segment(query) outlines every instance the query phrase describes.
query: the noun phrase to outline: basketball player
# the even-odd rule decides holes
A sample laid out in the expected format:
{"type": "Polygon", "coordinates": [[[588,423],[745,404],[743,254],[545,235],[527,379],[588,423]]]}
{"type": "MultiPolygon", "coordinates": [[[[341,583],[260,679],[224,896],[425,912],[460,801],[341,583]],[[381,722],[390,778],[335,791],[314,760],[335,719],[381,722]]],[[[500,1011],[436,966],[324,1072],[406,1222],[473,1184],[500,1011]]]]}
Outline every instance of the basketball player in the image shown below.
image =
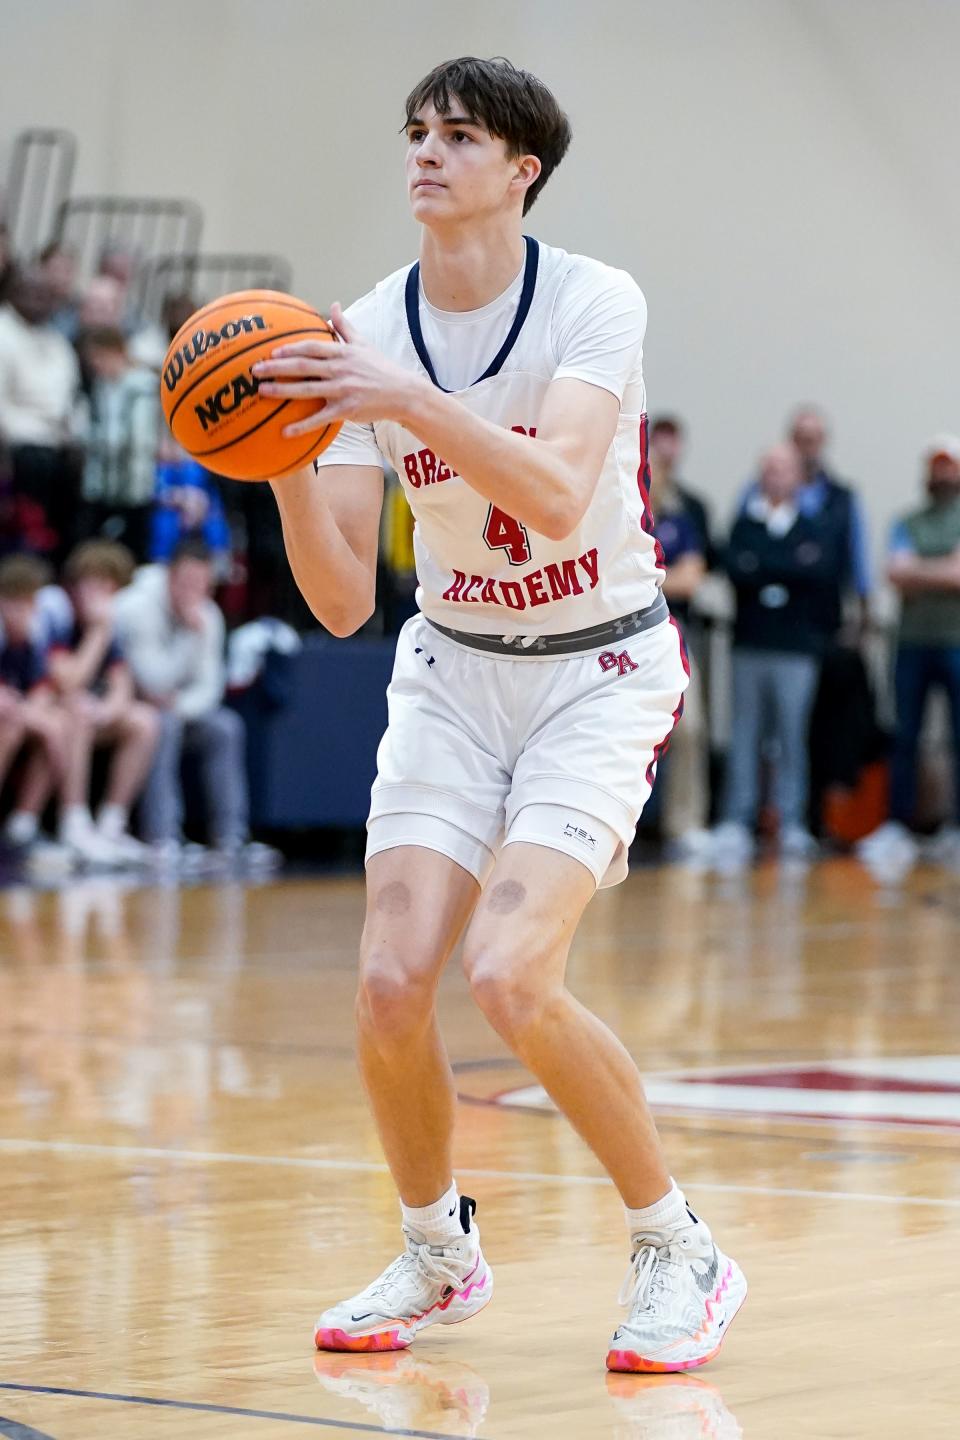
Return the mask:
{"type": "Polygon", "coordinates": [[[310,341],[283,346],[257,368],[264,396],[317,399],[318,413],[288,430],[304,436],[342,418],[343,430],[314,466],[273,483],[293,574],[316,617],[337,636],[354,632],[372,613],[384,458],[397,470],[416,518],[419,613],[400,634],[368,825],[367,900],[357,1012],[360,1066],[401,1203],[405,1250],[367,1289],[323,1313],[315,1329],[318,1348],[370,1351],[405,1347],[426,1325],[464,1321],[489,1303],[493,1283],[473,1219],[475,1202],[459,1195],[452,1171],[455,1085],[433,1007],[439,976],[461,935],[466,973],[481,1011],[595,1152],[624,1199],[632,1259],[621,1299],[629,1311],[610,1344],[607,1365],[616,1370],[683,1370],[711,1359],[747,1292],[741,1269],[721,1252],[668,1173],[636,1066],[618,1039],[567,990],[564,971],[577,924],[596,889],[625,878],[628,848],[688,683],[683,643],[664,602],[650,510],[641,354],[646,314],[644,297],[628,274],[524,237],[521,221],[568,148],[571,128],[546,86],[506,61],[467,58],[435,68],[410,94],[406,108],[407,180],[413,216],[423,226],[419,262],[394,273],[345,312],[332,308],[341,345],[310,341]]]}

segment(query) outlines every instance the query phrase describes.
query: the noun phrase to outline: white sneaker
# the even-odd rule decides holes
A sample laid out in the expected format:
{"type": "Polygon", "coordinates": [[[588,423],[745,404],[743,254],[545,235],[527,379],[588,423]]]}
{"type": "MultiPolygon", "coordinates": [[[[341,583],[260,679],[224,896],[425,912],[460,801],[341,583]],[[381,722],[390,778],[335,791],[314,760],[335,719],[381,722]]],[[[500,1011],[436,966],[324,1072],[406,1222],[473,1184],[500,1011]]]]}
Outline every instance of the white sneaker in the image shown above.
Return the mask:
{"type": "Polygon", "coordinates": [[[924,857],[933,863],[953,868],[960,865],[960,826],[945,825],[929,838],[923,846],[924,857]]]}
{"type": "Polygon", "coordinates": [[[113,848],[120,863],[127,866],[145,866],[152,863],[152,850],[150,846],[138,840],[127,832],[112,834],[98,827],[98,832],[113,848]]]}
{"type": "Polygon", "coordinates": [[[899,861],[905,864],[913,864],[919,856],[919,845],[912,833],[899,821],[887,821],[860,841],[855,847],[858,857],[867,863],[878,862],[894,862],[899,861]]]}
{"type": "Polygon", "coordinates": [[[745,825],[734,821],[727,821],[716,826],[712,832],[711,861],[718,869],[732,869],[745,867],[752,863],[756,852],[756,844],[753,834],[745,825]]]}
{"type": "Polygon", "coordinates": [[[113,843],[102,836],[91,821],[89,825],[72,825],[62,830],[59,837],[60,841],[71,853],[76,862],[82,866],[100,868],[113,868],[123,864],[118,850],[113,843]]]}
{"type": "Polygon", "coordinates": [[[429,1245],[405,1228],[406,1249],[373,1283],[356,1295],[324,1312],[315,1324],[314,1341],[317,1350],[384,1351],[406,1349],[419,1331],[435,1323],[452,1324],[468,1319],[485,1307],[492,1295],[493,1278],[480,1249],[479,1232],[469,1219],[475,1202],[461,1196],[461,1220],[466,1228],[462,1240],[443,1246],[429,1245]]]}
{"type": "Polygon", "coordinates": [[[791,825],[785,827],[781,833],[779,847],[781,856],[785,858],[803,860],[812,860],[816,858],[819,852],[819,845],[814,836],[801,825],[791,825]]]}
{"type": "Polygon", "coordinates": [[[635,1251],[618,1300],[629,1307],[627,1319],[614,1333],[606,1363],[609,1370],[620,1372],[668,1372],[689,1370],[706,1363],[717,1354],[731,1322],[746,1298],[747,1284],[739,1266],[716,1248],[706,1223],[694,1220],[667,1233],[634,1236],[635,1251]]]}

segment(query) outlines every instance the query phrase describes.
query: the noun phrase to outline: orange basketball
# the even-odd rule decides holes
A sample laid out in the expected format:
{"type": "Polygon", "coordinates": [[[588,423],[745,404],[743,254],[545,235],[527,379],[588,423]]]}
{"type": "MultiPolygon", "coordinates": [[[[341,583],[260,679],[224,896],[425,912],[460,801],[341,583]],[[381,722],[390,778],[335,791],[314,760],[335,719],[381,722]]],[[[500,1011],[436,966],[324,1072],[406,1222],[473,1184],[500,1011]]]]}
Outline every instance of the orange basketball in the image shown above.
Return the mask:
{"type": "Polygon", "coordinates": [[[201,308],[181,327],[167,351],[161,377],[161,399],[166,421],[176,441],[206,468],[230,478],[252,481],[281,477],[305,466],[331,443],[342,425],[337,421],[307,435],[285,438],[282,429],[317,412],[323,401],[258,397],[259,382],[251,368],[257,361],[267,359],[278,345],[308,339],[337,340],[328,322],[305,302],[276,291],[251,290],[229,294],[201,308]]]}

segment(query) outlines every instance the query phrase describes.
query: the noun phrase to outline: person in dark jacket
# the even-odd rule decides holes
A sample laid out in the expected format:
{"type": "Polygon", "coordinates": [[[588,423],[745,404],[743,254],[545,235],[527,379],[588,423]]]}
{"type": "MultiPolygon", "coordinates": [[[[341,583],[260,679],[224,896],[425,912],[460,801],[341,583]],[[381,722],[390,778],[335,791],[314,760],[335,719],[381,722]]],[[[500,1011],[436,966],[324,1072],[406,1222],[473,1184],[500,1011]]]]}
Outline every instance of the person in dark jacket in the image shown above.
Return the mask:
{"type": "Polygon", "coordinates": [[[790,443],[775,446],[762,457],[759,485],[734,524],[723,562],[737,594],[733,644],[733,741],[729,755],[722,821],[713,834],[717,862],[744,863],[752,857],[760,796],[759,767],[762,736],[772,736],[776,743],[774,798],[779,813],[781,853],[807,857],[816,847],[805,825],[808,793],[808,729],[824,641],[822,618],[825,594],[834,584],[843,560],[841,533],[803,510],[799,501],[804,475],[800,452],[790,443]]]}

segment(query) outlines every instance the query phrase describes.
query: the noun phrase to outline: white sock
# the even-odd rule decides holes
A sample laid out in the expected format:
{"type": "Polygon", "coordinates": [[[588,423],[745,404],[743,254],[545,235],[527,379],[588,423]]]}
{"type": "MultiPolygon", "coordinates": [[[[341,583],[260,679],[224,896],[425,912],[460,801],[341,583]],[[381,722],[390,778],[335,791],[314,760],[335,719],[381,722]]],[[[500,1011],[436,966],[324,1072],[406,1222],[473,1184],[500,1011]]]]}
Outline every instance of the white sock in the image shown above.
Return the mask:
{"type": "Polygon", "coordinates": [[[125,806],[112,803],[100,806],[98,813],[98,827],[102,835],[112,840],[120,838],[126,831],[130,814],[125,806]]]}
{"type": "Polygon", "coordinates": [[[68,843],[77,838],[88,834],[93,827],[92,817],[87,806],[80,804],[72,804],[64,807],[60,814],[59,831],[61,839],[68,843]]]}
{"type": "Polygon", "coordinates": [[[464,1232],[460,1220],[460,1201],[455,1180],[446,1192],[433,1204],[423,1207],[409,1207],[401,1201],[402,1218],[404,1227],[428,1244],[442,1246],[463,1240],[464,1232]]]}
{"type": "Polygon", "coordinates": [[[10,815],[5,826],[5,833],[8,839],[15,845],[26,845],[31,843],[37,836],[39,829],[38,817],[33,813],[15,809],[10,815]]]}
{"type": "Polygon", "coordinates": [[[627,1226],[631,1236],[668,1233],[682,1226],[690,1223],[692,1213],[688,1209],[683,1193],[671,1178],[671,1189],[653,1205],[637,1209],[625,1208],[627,1226]]]}

